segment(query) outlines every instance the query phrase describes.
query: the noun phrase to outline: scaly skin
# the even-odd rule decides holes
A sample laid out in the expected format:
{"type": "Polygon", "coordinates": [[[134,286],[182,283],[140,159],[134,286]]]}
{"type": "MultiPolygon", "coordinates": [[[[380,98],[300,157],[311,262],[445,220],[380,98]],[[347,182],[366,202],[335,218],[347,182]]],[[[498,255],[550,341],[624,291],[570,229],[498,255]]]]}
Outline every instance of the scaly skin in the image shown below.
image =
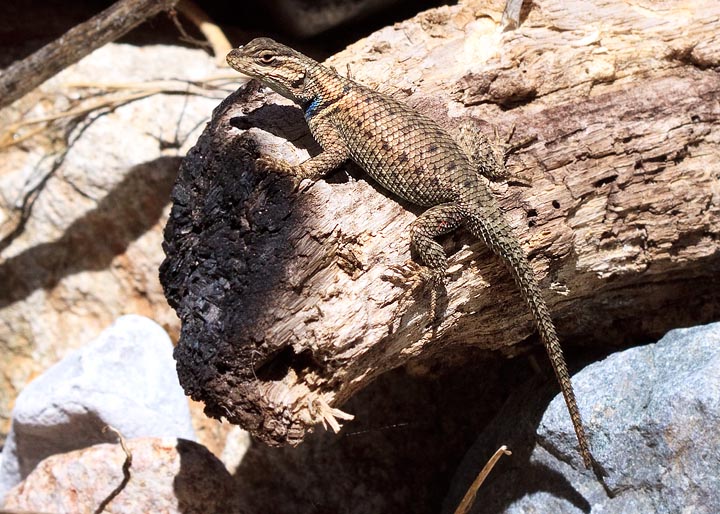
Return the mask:
{"type": "Polygon", "coordinates": [[[339,75],[333,70],[292,49],[267,38],[258,38],[228,54],[228,63],[236,70],[258,80],[302,107],[311,133],[325,151],[295,167],[267,156],[258,159],[260,167],[293,175],[300,179],[316,180],[351,158],[385,188],[412,203],[429,208],[411,224],[411,243],[425,265],[424,278],[441,285],[446,275],[447,260],[444,250],[435,238],[464,225],[477,237],[483,240],[505,263],[514,277],[534,317],[570,413],[585,465],[591,469],[593,461],[562,350],[549,312],[532,269],[524,253],[481,174],[492,179],[504,175],[504,162],[485,140],[469,147],[467,153],[434,121],[392,98],[339,75]]]}

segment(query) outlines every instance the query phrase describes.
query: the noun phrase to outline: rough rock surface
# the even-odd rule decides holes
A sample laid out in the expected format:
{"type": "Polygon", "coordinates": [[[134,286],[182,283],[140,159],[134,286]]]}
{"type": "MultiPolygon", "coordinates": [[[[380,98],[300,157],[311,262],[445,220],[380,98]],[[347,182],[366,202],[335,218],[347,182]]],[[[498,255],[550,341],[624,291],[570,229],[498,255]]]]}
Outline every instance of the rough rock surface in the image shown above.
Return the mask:
{"type": "MultiPolygon", "coordinates": [[[[416,383],[396,372],[385,375],[350,401],[363,421],[349,423],[342,438],[320,431],[299,448],[275,449],[253,444],[248,455],[241,460],[228,492],[224,469],[217,473],[221,483],[204,486],[214,488],[213,500],[240,506],[228,512],[275,512],[292,513],[349,511],[355,513],[394,512],[438,513],[437,497],[446,493],[445,475],[453,469],[458,435],[471,436],[478,431],[507,382],[525,382],[477,443],[479,455],[462,466],[465,476],[456,480],[443,512],[452,513],[457,498],[498,444],[509,444],[514,455],[502,459],[480,491],[475,512],[497,513],[555,512],[559,513],[630,512],[641,514],[681,512],[684,505],[689,512],[710,513],[717,509],[717,441],[720,355],[720,324],[705,327],[673,331],[656,344],[625,351],[588,367],[574,377],[586,400],[581,407],[589,419],[596,456],[608,470],[608,484],[617,496],[611,500],[583,467],[574,450],[575,442],[559,397],[546,409],[556,390],[548,377],[530,379],[518,378],[518,363],[503,366],[480,360],[476,372],[461,379],[424,378],[416,383]],[[477,394],[464,412],[449,403],[467,401],[470,390],[477,394]],[[637,369],[650,369],[648,382],[641,379],[637,369]],[[538,429],[540,444],[535,446],[534,429],[538,429]],[[391,415],[393,405],[404,407],[391,415]],[[642,434],[642,444],[634,439],[642,434]]],[[[67,493],[45,482],[47,459],[11,497],[31,498],[30,491],[39,491],[43,502],[65,498],[67,493]]],[[[72,457],[56,456],[58,466],[53,473],[64,477],[63,469],[90,449],[74,453],[72,457]]],[[[121,451],[114,444],[115,452],[112,485],[120,482],[121,451]]],[[[16,508],[66,505],[59,503],[11,503],[16,508]]],[[[86,503],[97,505],[111,488],[95,493],[86,503]]],[[[142,506],[149,493],[130,490],[142,506]]],[[[106,466],[101,459],[90,466],[103,474],[106,466]]],[[[159,497],[166,498],[167,488],[160,487],[159,497]]],[[[78,484],[84,499],[89,494],[78,484]]],[[[49,512],[72,512],[59,508],[49,512]]]]}
{"type": "Polygon", "coordinates": [[[29,474],[41,460],[51,455],[86,447],[100,442],[115,441],[117,437],[111,432],[103,432],[104,425],[109,425],[120,431],[125,437],[164,436],[195,439],[186,398],[178,383],[172,353],[172,344],[164,330],[154,322],[141,316],[130,315],[121,317],[95,340],[69,355],[30,383],[18,396],[13,413],[12,428],[3,451],[0,467],[0,500],[4,492],[29,474]]]}
{"type": "Polygon", "coordinates": [[[126,477],[123,468],[126,456],[119,444],[101,444],[88,448],[50,457],[42,462],[25,480],[7,495],[5,508],[25,511],[50,512],[57,514],[92,514],[103,505],[102,513],[113,514],[243,514],[232,502],[233,493],[231,477],[226,469],[205,447],[187,440],[166,438],[141,438],[127,441],[127,446],[132,455],[132,461],[126,477]]]}
{"type": "Polygon", "coordinates": [[[220,81],[205,89],[196,84],[219,73],[212,58],[202,51],[179,47],[112,44],[99,49],[44,84],[39,89],[0,113],[0,320],[0,444],[8,431],[13,400],[27,382],[79,345],[94,338],[117,317],[131,312],[153,318],[174,336],[179,331],[179,322],[165,301],[156,273],[162,258],[161,233],[169,208],[169,195],[181,157],[194,142],[212,110],[228,92],[220,81]],[[69,115],[53,121],[19,126],[14,123],[58,115],[69,115]]]}
{"type": "Polygon", "coordinates": [[[583,466],[577,454],[575,438],[561,398],[556,396],[540,419],[543,394],[535,394],[528,388],[515,394],[498,417],[496,422],[480,439],[463,464],[444,512],[451,512],[472,479],[496,447],[507,443],[514,452],[513,457],[504,457],[479,492],[474,512],[516,514],[532,512],[554,512],[560,514],[627,512],[642,514],[668,514],[682,512],[705,514],[720,512],[720,322],[710,325],[671,331],[658,342],[617,353],[584,369],[573,377],[581,408],[588,426],[594,455],[607,474],[605,481],[612,498],[583,466]],[[538,443],[531,452],[530,440],[515,436],[532,427],[537,425],[538,443]],[[519,430],[513,412],[525,413],[519,430]]]}

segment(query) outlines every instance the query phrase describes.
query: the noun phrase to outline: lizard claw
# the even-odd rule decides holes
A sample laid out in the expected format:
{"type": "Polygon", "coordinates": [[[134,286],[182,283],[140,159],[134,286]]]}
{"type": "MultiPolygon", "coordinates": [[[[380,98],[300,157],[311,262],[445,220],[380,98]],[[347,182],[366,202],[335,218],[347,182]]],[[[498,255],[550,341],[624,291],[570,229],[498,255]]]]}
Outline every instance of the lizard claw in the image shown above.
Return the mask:
{"type": "Polygon", "coordinates": [[[274,173],[287,176],[290,178],[293,184],[292,192],[297,192],[300,188],[302,179],[298,174],[297,167],[290,164],[286,161],[265,155],[257,158],[255,162],[257,170],[267,173],[274,173]]]}
{"type": "Polygon", "coordinates": [[[296,175],[295,167],[287,162],[270,156],[261,156],[256,159],[256,167],[260,170],[266,172],[272,172],[290,175],[296,175]]]}

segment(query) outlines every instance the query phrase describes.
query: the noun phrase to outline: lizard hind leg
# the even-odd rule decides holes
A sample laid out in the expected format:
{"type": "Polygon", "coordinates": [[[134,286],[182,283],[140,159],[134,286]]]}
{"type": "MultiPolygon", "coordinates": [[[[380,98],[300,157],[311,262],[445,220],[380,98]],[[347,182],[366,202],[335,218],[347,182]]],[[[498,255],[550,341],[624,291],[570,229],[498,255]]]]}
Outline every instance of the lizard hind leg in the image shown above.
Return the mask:
{"type": "Polygon", "coordinates": [[[434,238],[451,232],[460,226],[464,218],[464,213],[456,204],[447,203],[434,206],[419,216],[410,226],[411,238],[411,246],[415,251],[423,265],[421,266],[416,263],[407,264],[397,270],[404,276],[406,286],[409,286],[407,293],[401,300],[401,305],[407,295],[412,293],[420,287],[430,287],[430,312],[433,320],[438,319],[437,302],[440,295],[445,293],[447,258],[443,247],[434,238]]]}
{"type": "Polygon", "coordinates": [[[388,272],[384,274],[383,279],[392,283],[403,290],[397,301],[397,305],[392,320],[401,318],[407,311],[407,306],[411,299],[416,293],[425,291],[430,287],[430,305],[429,312],[433,313],[433,321],[437,316],[437,308],[438,290],[444,288],[441,275],[435,273],[427,267],[419,264],[412,260],[408,260],[402,264],[389,267],[388,272]]]}

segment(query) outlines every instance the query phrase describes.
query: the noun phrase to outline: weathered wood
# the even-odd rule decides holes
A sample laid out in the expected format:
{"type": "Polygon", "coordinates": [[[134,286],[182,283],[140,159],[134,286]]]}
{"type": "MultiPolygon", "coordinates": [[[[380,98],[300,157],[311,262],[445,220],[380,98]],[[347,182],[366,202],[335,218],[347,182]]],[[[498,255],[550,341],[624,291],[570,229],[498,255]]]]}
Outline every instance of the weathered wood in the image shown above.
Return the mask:
{"type": "Polygon", "coordinates": [[[41,48],[23,60],[15,62],[0,74],[0,108],[10,104],[59,72],[96,49],[119,38],[146,20],[163,11],[171,9],[179,0],[119,0],[108,8],[85,22],[74,27],[62,36],[41,48]]]}
{"type": "MultiPolygon", "coordinates": [[[[641,342],[675,327],[720,319],[719,271],[720,197],[720,5],[716,2],[668,2],[640,7],[613,0],[578,2],[547,1],[533,4],[519,30],[501,34],[492,18],[483,16],[484,2],[468,0],[457,6],[437,8],[375,34],[330,60],[339,71],[349,65],[356,79],[392,92],[452,129],[463,116],[485,121],[489,134],[494,124],[503,135],[516,126],[513,142],[529,141],[510,159],[511,169],[533,186],[496,185],[498,197],[535,267],[564,344],[613,345],[641,342]]],[[[184,323],[176,355],[182,385],[194,398],[206,402],[208,414],[239,423],[268,444],[299,443],[310,426],[333,415],[329,406],[337,406],[382,373],[417,357],[441,356],[467,344],[512,355],[535,330],[509,274],[490,252],[462,231],[446,239],[452,271],[443,321],[435,328],[427,327],[427,299],[417,295],[399,320],[394,317],[403,290],[384,278],[389,268],[410,258],[408,226],[419,210],[395,201],[355,170],[349,182],[341,172],[294,196],[286,179],[259,176],[252,164],[258,153],[275,153],[301,160],[309,138],[299,110],[256,90],[240,91],[219,107],[205,134],[185,162],[174,193],[174,208],[166,233],[167,258],[160,274],[169,299],[184,323]]]]}

